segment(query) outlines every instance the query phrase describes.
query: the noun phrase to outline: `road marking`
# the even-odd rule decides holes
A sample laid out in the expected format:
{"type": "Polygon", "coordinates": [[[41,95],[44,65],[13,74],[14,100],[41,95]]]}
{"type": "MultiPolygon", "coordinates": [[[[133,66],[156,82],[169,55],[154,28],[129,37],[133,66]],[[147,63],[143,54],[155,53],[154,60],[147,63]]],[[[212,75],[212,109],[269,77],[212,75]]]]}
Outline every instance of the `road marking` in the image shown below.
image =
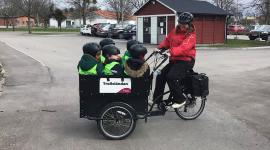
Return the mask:
{"type": "Polygon", "coordinates": [[[1,41],[4,43],[15,50],[29,57],[38,62],[44,67],[48,67],[49,66],[45,65],[46,64],[42,62],[42,61],[35,58],[29,54],[27,54],[27,53],[20,50],[16,48],[10,43],[7,41],[1,41]]]}

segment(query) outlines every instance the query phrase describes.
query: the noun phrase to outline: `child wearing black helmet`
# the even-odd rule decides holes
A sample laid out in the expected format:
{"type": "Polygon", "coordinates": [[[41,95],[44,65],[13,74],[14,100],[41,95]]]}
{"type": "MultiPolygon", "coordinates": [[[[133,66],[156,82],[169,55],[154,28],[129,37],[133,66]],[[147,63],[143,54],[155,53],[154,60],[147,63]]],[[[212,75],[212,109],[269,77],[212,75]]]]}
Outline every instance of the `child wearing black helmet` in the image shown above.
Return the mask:
{"type": "MultiPolygon", "coordinates": [[[[115,42],[110,38],[106,38],[102,40],[101,40],[99,44],[101,48],[101,49],[106,46],[109,45],[115,45],[115,42]]],[[[105,56],[102,54],[100,59],[103,64],[105,61],[105,56]]]]}
{"type": "Polygon", "coordinates": [[[149,66],[145,60],[144,57],[147,52],[147,50],[143,45],[139,44],[136,44],[131,46],[129,51],[130,55],[130,56],[129,60],[128,58],[124,66],[125,72],[125,74],[129,76],[134,78],[143,77],[148,77],[150,73],[150,69],[149,66]]]}
{"type": "Polygon", "coordinates": [[[122,76],[123,74],[123,69],[121,63],[120,50],[116,47],[113,45],[107,45],[102,48],[103,55],[105,58],[105,62],[104,71],[103,71],[105,75],[107,75],[112,76],[110,75],[118,76],[122,76]]]}
{"type": "Polygon", "coordinates": [[[127,47],[126,45],[127,49],[123,56],[122,57],[122,65],[124,66],[126,62],[131,56],[130,55],[130,51],[129,53],[131,46],[132,46],[136,44],[138,44],[140,43],[136,40],[129,40],[127,43],[127,47]]]}
{"type": "Polygon", "coordinates": [[[103,71],[104,67],[102,63],[100,63],[101,50],[99,45],[96,43],[88,43],[83,46],[83,53],[84,53],[79,62],[77,68],[80,75],[97,75],[101,76],[103,75],[103,71]]]}

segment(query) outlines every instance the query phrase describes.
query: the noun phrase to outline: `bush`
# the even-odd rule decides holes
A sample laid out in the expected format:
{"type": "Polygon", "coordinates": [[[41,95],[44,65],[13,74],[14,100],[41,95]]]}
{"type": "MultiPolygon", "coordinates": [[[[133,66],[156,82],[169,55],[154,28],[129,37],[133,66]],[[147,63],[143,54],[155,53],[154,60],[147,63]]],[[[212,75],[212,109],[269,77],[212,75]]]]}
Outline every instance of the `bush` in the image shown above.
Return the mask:
{"type": "MultiPolygon", "coordinates": [[[[61,28],[63,29],[57,28],[49,28],[37,27],[33,27],[32,30],[32,32],[78,32],[81,30],[78,28],[61,28]]],[[[20,31],[27,32],[28,30],[28,28],[26,27],[22,27],[18,28],[15,28],[15,31],[20,31]]],[[[0,31],[4,32],[7,31],[5,32],[9,31],[13,31],[13,29],[11,28],[0,28],[0,31]]]]}

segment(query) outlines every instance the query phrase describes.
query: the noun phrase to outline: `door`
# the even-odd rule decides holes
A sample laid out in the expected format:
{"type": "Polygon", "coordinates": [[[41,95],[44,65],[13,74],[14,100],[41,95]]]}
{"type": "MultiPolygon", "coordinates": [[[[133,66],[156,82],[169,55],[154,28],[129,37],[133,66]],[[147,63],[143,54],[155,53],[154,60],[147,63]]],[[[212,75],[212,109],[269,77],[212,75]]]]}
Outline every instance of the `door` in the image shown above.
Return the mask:
{"type": "Polygon", "coordinates": [[[161,16],[163,17],[158,17],[157,30],[158,43],[160,43],[166,38],[167,28],[166,26],[167,22],[166,16],[161,16]]]}
{"type": "Polygon", "coordinates": [[[151,41],[151,17],[144,17],[143,20],[143,43],[150,43],[151,41]]]}
{"type": "Polygon", "coordinates": [[[142,17],[138,17],[137,21],[138,19],[137,24],[137,30],[134,31],[137,32],[137,40],[142,43],[143,43],[143,18],[142,17]]]}

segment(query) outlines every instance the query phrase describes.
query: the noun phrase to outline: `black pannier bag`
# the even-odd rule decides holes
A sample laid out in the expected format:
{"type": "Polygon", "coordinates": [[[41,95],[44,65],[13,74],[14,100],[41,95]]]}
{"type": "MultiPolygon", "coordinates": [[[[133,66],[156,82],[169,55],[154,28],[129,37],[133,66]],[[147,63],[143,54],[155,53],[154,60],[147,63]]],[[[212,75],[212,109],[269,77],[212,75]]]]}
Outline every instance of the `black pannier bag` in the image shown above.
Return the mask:
{"type": "Polygon", "coordinates": [[[198,74],[200,73],[193,72],[190,76],[189,74],[188,76],[185,80],[185,85],[187,89],[187,91],[188,93],[193,95],[194,96],[205,96],[209,95],[209,80],[207,76],[205,75],[207,74],[202,73],[198,74]]]}

